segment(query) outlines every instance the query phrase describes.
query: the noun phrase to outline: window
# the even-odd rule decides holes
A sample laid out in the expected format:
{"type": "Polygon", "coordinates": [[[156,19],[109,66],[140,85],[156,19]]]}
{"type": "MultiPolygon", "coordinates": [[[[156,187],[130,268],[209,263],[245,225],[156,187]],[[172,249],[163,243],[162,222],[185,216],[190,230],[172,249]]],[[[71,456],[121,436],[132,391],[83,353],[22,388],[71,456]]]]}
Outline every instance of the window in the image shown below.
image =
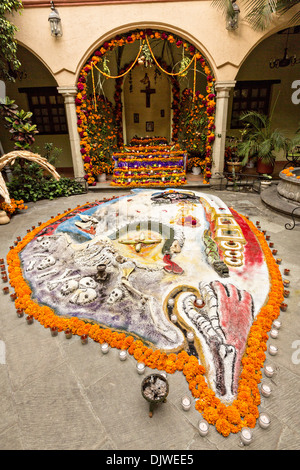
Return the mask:
{"type": "Polygon", "coordinates": [[[266,115],[268,115],[271,89],[272,84],[276,83],[280,83],[280,81],[271,81],[253,81],[237,82],[234,90],[233,91],[233,97],[231,121],[231,129],[244,127],[239,118],[242,113],[246,111],[257,111],[266,115]]]}
{"type": "Polygon", "coordinates": [[[33,114],[32,118],[32,122],[37,125],[37,129],[39,130],[39,134],[64,134],[68,133],[67,123],[63,96],[59,93],[55,87],[44,87],[40,88],[27,88],[19,89],[20,92],[24,92],[27,94],[29,109],[33,114]]]}

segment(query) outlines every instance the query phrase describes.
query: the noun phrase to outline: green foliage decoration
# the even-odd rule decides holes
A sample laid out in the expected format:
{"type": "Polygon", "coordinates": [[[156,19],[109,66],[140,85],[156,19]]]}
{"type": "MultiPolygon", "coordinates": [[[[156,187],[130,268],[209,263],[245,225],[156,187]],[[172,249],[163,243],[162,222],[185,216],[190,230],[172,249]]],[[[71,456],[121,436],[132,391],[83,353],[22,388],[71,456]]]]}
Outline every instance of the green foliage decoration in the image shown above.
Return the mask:
{"type": "Polygon", "coordinates": [[[22,2],[18,0],[1,0],[0,3],[0,80],[9,81],[15,81],[17,70],[20,68],[21,64],[17,57],[17,43],[15,39],[15,35],[18,30],[16,26],[12,23],[10,19],[14,12],[21,12],[23,8],[22,2]]]}

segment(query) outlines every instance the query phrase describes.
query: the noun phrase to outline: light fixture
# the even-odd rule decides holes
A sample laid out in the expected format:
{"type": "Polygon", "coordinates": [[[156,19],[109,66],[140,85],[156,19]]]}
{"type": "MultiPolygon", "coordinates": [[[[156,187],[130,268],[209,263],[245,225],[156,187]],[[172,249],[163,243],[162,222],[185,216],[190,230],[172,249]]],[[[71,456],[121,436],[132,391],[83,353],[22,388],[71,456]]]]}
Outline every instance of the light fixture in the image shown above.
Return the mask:
{"type": "Polygon", "coordinates": [[[232,13],[227,13],[226,28],[228,30],[234,30],[238,28],[238,21],[240,10],[239,6],[236,4],[236,0],[231,0],[232,4],[232,9],[233,9],[232,13]]]}
{"type": "Polygon", "coordinates": [[[281,59],[279,58],[274,59],[274,58],[269,61],[269,67],[273,69],[273,68],[286,67],[290,65],[292,66],[298,63],[300,63],[300,59],[297,59],[295,53],[293,56],[289,57],[288,52],[288,42],[289,36],[291,29],[289,28],[283,32],[280,33],[283,34],[287,34],[286,44],[285,47],[283,56],[281,59]]]}
{"type": "Polygon", "coordinates": [[[55,2],[51,1],[51,11],[49,15],[48,19],[49,23],[50,21],[51,35],[57,37],[63,36],[62,35],[61,19],[58,12],[55,8],[54,3],[55,2]]]}

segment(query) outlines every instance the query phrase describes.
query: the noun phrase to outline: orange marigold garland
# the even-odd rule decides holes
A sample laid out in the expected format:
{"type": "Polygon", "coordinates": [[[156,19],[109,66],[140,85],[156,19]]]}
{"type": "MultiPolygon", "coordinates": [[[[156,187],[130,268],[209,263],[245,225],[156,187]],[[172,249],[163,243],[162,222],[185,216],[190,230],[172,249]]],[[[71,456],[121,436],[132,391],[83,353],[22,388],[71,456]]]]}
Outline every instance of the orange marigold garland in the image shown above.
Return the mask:
{"type": "MultiPolygon", "coordinates": [[[[90,123],[97,115],[97,104],[94,103],[95,110],[93,112],[90,105],[88,81],[90,72],[93,80],[93,68],[99,66],[106,53],[112,51],[117,47],[122,47],[126,44],[131,44],[137,41],[147,40],[146,38],[166,41],[185,51],[201,68],[206,76],[207,81],[206,88],[206,95],[203,102],[205,105],[205,114],[207,122],[205,131],[204,160],[203,174],[204,178],[203,183],[208,185],[211,174],[212,145],[215,138],[215,130],[214,117],[216,104],[215,100],[214,85],[215,79],[210,68],[207,64],[205,59],[200,52],[198,52],[194,46],[166,32],[147,29],[138,31],[130,32],[122,36],[117,36],[113,39],[104,43],[90,58],[81,70],[77,85],[78,92],[75,99],[78,131],[80,137],[81,153],[84,161],[85,173],[85,179],[89,185],[95,185],[95,175],[93,169],[93,163],[89,153],[91,147],[89,133],[90,123]]],[[[109,137],[117,140],[119,146],[123,143],[122,120],[122,103],[121,96],[123,76],[131,67],[132,63],[120,71],[120,74],[116,80],[116,88],[114,96],[115,105],[114,110],[114,115],[116,126],[109,137]]],[[[180,88],[175,76],[168,72],[166,64],[162,64],[163,69],[171,76],[173,98],[172,107],[173,111],[172,138],[174,141],[178,141],[180,109],[179,103],[180,97],[180,88]]],[[[198,98],[198,91],[196,94],[198,98]]]]}
{"type": "Polygon", "coordinates": [[[242,362],[242,370],[240,376],[237,396],[231,405],[227,406],[222,402],[208,386],[204,376],[205,368],[199,364],[196,356],[189,356],[186,351],[169,354],[159,350],[154,350],[144,345],[142,341],[124,333],[115,332],[107,328],[103,328],[96,324],[86,322],[75,317],[67,318],[59,317],[49,306],[41,306],[31,298],[31,289],[23,277],[19,254],[26,245],[43,229],[53,223],[58,221],[73,211],[66,211],[64,214],[57,216],[42,224],[29,233],[13,248],[9,252],[7,256],[8,269],[11,285],[15,290],[16,295],[15,306],[24,310],[26,314],[31,315],[46,328],[57,327],[59,331],[71,330],[74,335],[87,335],[96,342],[102,343],[106,342],[112,347],[120,349],[127,349],[129,354],[134,356],[137,361],[142,362],[149,368],[163,370],[170,374],[181,370],[185,376],[192,394],[196,401],[195,407],[209,423],[215,426],[218,432],[224,436],[239,432],[243,426],[254,427],[259,414],[260,395],[258,385],[261,380],[261,372],[265,359],[266,343],[272,323],[280,314],[280,305],[283,300],[283,285],[280,271],[268,246],[263,234],[245,217],[238,214],[248,225],[259,241],[262,250],[269,270],[270,286],[269,297],[266,305],[262,307],[251,327],[245,352],[242,362]]]}

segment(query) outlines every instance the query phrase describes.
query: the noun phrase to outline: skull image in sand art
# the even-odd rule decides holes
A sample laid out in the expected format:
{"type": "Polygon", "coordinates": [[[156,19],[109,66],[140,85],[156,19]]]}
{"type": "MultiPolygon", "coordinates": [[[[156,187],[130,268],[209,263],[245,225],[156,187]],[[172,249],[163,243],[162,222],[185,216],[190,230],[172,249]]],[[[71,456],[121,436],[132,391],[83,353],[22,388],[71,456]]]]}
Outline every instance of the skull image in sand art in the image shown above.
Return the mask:
{"type": "Polygon", "coordinates": [[[267,296],[269,289],[267,267],[259,245],[235,212],[231,211],[217,196],[181,190],[154,191],[150,190],[136,191],[129,195],[101,203],[89,204],[65,218],[59,225],[50,226],[22,250],[21,257],[25,274],[38,301],[52,307],[58,315],[66,316],[70,315],[96,322],[107,327],[139,336],[156,348],[169,352],[178,352],[184,349],[197,357],[207,370],[207,381],[219,397],[226,402],[231,402],[236,394],[241,361],[251,325],[267,296]]]}

